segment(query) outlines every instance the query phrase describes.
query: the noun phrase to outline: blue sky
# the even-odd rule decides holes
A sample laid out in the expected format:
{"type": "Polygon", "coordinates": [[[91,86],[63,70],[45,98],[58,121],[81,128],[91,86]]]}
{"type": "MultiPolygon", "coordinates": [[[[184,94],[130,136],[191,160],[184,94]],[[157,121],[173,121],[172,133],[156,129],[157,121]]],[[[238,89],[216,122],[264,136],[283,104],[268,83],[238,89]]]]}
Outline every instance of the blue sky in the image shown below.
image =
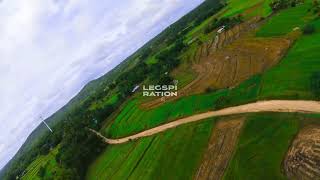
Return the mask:
{"type": "Polygon", "coordinates": [[[97,78],[110,70],[166,27],[200,4],[204,0],[103,0],[2,0],[0,4],[0,106],[0,169],[4,166],[14,155],[30,133],[41,123],[39,116],[48,117],[69,101],[73,96],[77,94],[86,83],[93,79],[97,78]]]}

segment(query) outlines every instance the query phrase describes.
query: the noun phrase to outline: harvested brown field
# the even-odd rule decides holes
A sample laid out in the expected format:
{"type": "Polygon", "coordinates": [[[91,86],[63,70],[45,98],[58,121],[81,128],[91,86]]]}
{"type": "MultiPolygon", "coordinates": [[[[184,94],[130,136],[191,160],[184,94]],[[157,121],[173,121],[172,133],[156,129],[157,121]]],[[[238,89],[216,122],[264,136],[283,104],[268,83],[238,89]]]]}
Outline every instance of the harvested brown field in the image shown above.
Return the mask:
{"type": "Polygon", "coordinates": [[[251,76],[262,72],[278,63],[287,50],[290,46],[291,40],[284,38],[260,38],[251,37],[247,33],[257,28],[257,23],[244,23],[222,33],[215,37],[210,41],[201,45],[195,53],[194,58],[197,58],[192,62],[198,62],[192,65],[192,69],[199,75],[193,81],[178,91],[178,97],[173,97],[157,98],[141,104],[142,108],[150,109],[162,104],[165,102],[175,100],[183,96],[205,92],[207,88],[216,89],[229,88],[237,85],[251,76]]]}
{"type": "Polygon", "coordinates": [[[222,178],[229,161],[231,158],[234,151],[239,134],[244,123],[244,118],[234,118],[227,120],[219,121],[216,126],[213,130],[208,147],[204,155],[202,162],[194,179],[201,180],[203,179],[218,180],[222,178]]]}
{"type": "Polygon", "coordinates": [[[288,152],[284,161],[284,169],[286,174],[289,179],[299,179],[303,180],[312,179],[320,179],[320,126],[309,126],[302,129],[294,140],[288,152]]]}
{"type": "Polygon", "coordinates": [[[243,38],[236,41],[222,50],[215,53],[203,60],[203,62],[211,64],[216,67],[213,71],[208,78],[204,79],[204,87],[197,88],[199,93],[205,89],[203,88],[212,87],[218,89],[232,87],[247,79],[251,76],[262,72],[278,63],[281,58],[289,47],[290,41],[285,39],[277,38],[260,39],[258,38],[243,38]]]}

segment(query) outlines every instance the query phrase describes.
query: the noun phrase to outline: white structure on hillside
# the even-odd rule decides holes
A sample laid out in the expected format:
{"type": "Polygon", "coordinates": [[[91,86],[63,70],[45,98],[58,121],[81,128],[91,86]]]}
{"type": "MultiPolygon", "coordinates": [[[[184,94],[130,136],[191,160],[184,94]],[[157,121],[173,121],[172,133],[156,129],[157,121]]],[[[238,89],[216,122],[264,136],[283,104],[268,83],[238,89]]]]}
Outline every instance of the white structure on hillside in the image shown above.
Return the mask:
{"type": "Polygon", "coordinates": [[[138,90],[140,86],[138,85],[134,87],[132,91],[132,93],[133,93],[138,90]]]}
{"type": "Polygon", "coordinates": [[[217,30],[217,34],[218,32],[219,34],[225,31],[225,26],[223,26],[217,30]]]}
{"type": "Polygon", "coordinates": [[[45,121],[41,116],[40,118],[45,125],[50,131],[52,134],[53,131],[45,121]]]}

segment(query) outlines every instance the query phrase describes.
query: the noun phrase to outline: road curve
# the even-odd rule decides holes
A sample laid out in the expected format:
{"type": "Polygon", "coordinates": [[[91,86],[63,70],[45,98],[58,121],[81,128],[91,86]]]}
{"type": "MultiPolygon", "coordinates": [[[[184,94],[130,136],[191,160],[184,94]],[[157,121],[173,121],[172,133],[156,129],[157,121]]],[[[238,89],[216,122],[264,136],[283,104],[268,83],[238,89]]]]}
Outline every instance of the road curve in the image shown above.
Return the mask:
{"type": "Polygon", "coordinates": [[[150,136],[187,123],[198,121],[209,118],[213,117],[229,115],[246,113],[265,112],[289,112],[312,113],[320,113],[320,102],[316,101],[294,100],[272,100],[268,101],[260,101],[253,103],[231,107],[215,111],[210,111],[203,113],[198,114],[183,118],[146,130],[139,133],[122,138],[116,139],[110,139],[103,136],[99,133],[91,129],[88,129],[94,133],[101,138],[108,144],[118,144],[125,143],[129,141],[138,139],[138,138],[150,136]]]}

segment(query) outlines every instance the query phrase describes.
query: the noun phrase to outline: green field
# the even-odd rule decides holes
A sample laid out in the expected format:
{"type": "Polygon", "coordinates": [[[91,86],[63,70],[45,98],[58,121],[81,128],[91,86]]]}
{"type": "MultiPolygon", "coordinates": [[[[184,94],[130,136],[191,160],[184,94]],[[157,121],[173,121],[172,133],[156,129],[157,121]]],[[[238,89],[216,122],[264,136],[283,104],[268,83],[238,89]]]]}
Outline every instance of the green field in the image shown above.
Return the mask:
{"type": "Polygon", "coordinates": [[[224,107],[242,104],[249,102],[255,101],[260,88],[260,76],[254,76],[237,87],[231,90],[227,89],[205,94],[201,94],[183,97],[176,101],[166,103],[156,108],[149,110],[143,110],[139,108],[139,100],[131,100],[123,109],[119,115],[115,118],[113,123],[103,130],[103,133],[110,137],[116,138],[125,136],[136,133],[143,130],[151,128],[169,121],[188,116],[198,113],[224,107]]]}
{"type": "Polygon", "coordinates": [[[319,59],[320,55],[320,51],[318,50],[320,47],[319,40],[320,42],[320,19],[314,22],[317,32],[311,35],[304,35],[298,39],[294,46],[290,50],[285,58],[275,67],[263,75],[262,80],[262,85],[260,94],[260,98],[263,99],[267,98],[270,99],[274,98],[307,99],[314,99],[314,95],[312,94],[310,89],[311,85],[310,79],[312,74],[319,71],[320,67],[319,59]]]}
{"type": "Polygon", "coordinates": [[[111,96],[107,96],[103,98],[102,99],[97,101],[92,104],[91,105],[89,109],[91,110],[95,110],[101,108],[102,108],[108,105],[112,105],[117,103],[119,98],[118,96],[119,95],[115,93],[111,96]]]}
{"type": "Polygon", "coordinates": [[[233,158],[230,163],[225,175],[224,179],[237,179],[241,180],[254,179],[286,179],[281,172],[281,162],[289,146],[292,139],[298,130],[298,118],[293,114],[275,114],[267,113],[265,114],[257,114],[249,116],[241,135],[240,135],[238,144],[233,158]]]}
{"type": "Polygon", "coordinates": [[[106,149],[106,150],[89,169],[87,179],[92,180],[97,179],[169,179],[191,179],[196,171],[210,136],[212,128],[214,124],[214,120],[207,120],[207,121],[188,124],[151,137],[144,138],[140,140],[120,145],[113,145],[106,149]]]}
{"type": "Polygon", "coordinates": [[[138,100],[131,100],[128,104],[116,118],[112,124],[107,128],[103,131],[109,136],[114,137],[120,137],[135,133],[161,124],[179,118],[208,110],[212,110],[214,102],[222,95],[226,92],[222,91],[218,93],[205,94],[201,95],[195,95],[187,97],[182,98],[175,102],[170,102],[163,105],[157,108],[149,110],[143,110],[138,107],[138,100]]]}
{"type": "Polygon", "coordinates": [[[228,0],[227,3],[228,3],[227,10],[224,14],[223,16],[227,17],[236,15],[244,13],[244,12],[250,8],[253,8],[251,13],[250,13],[246,15],[253,16],[259,15],[262,16],[267,16],[271,13],[271,9],[269,6],[270,0],[249,0],[251,1],[245,0],[228,0]]]}
{"type": "Polygon", "coordinates": [[[297,5],[296,7],[292,7],[279,12],[279,13],[275,14],[272,18],[265,23],[257,33],[257,36],[261,37],[280,36],[285,35],[290,32],[296,27],[303,27],[310,19],[310,15],[308,15],[308,9],[313,5],[311,5],[308,0],[307,2],[301,5],[297,5]]]}
{"type": "Polygon", "coordinates": [[[43,179],[39,177],[38,174],[39,170],[41,167],[45,169],[45,172],[43,178],[53,178],[54,176],[60,169],[55,159],[55,157],[58,152],[58,150],[59,146],[54,149],[47,155],[44,155],[40,156],[30,164],[26,171],[25,175],[22,178],[22,180],[39,180],[43,179]]]}

